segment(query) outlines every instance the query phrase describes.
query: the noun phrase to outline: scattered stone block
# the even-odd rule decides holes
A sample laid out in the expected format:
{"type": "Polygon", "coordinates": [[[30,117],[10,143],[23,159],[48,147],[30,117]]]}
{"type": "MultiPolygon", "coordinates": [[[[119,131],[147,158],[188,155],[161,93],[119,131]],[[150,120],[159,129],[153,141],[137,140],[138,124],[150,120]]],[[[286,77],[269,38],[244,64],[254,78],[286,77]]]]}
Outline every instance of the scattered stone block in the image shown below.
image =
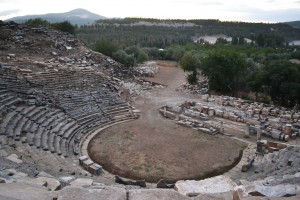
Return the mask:
{"type": "Polygon", "coordinates": [[[215,110],[215,115],[218,117],[223,117],[223,114],[224,112],[220,110],[215,110]]]}
{"type": "Polygon", "coordinates": [[[287,135],[291,135],[292,129],[292,125],[290,124],[286,124],[283,129],[284,134],[287,135]]]}
{"type": "Polygon", "coordinates": [[[40,173],[36,176],[39,177],[44,177],[55,178],[53,176],[43,171],[42,172],[38,172],[40,173]]]}
{"type": "Polygon", "coordinates": [[[32,180],[32,183],[35,183],[39,185],[47,187],[49,190],[54,191],[59,190],[61,188],[61,184],[60,183],[57,179],[53,178],[45,177],[39,177],[37,178],[32,180]]]}
{"type": "Polygon", "coordinates": [[[131,180],[127,180],[118,176],[115,176],[115,182],[120,184],[127,185],[133,185],[142,187],[146,187],[146,182],[143,180],[137,180],[135,181],[131,180]]]}
{"type": "Polygon", "coordinates": [[[19,164],[24,162],[20,159],[19,158],[16,154],[12,154],[8,156],[7,159],[18,164],[19,164]]]}
{"type": "Polygon", "coordinates": [[[157,188],[174,188],[174,184],[167,184],[165,180],[163,179],[159,180],[159,182],[157,184],[157,188]]]}
{"type": "Polygon", "coordinates": [[[200,194],[197,196],[192,199],[194,200],[239,200],[235,198],[234,193],[235,192],[225,192],[223,193],[207,194],[200,194]]]}
{"type": "Polygon", "coordinates": [[[59,182],[60,180],[61,186],[62,188],[70,184],[70,182],[74,181],[75,179],[76,178],[72,176],[69,176],[65,177],[59,177],[59,182]]]}
{"type": "Polygon", "coordinates": [[[254,189],[247,192],[251,195],[254,196],[258,196],[275,197],[284,197],[295,196],[296,194],[296,185],[286,184],[282,184],[274,186],[266,186],[259,182],[254,182],[253,185],[254,185],[254,189]]]}
{"type": "Polygon", "coordinates": [[[129,199],[132,200],[173,200],[190,200],[190,198],[183,195],[173,190],[167,189],[131,189],[133,190],[129,190],[129,199]]]}
{"type": "Polygon", "coordinates": [[[210,108],[208,112],[208,116],[212,117],[213,116],[215,115],[215,110],[211,108],[210,108]]]}
{"type": "Polygon", "coordinates": [[[229,114],[228,119],[232,121],[237,121],[238,117],[238,116],[231,114],[229,114]]]}
{"type": "Polygon", "coordinates": [[[88,157],[84,155],[85,156],[80,156],[79,159],[79,163],[82,167],[83,166],[83,162],[89,159],[88,158],[88,157]]]}
{"type": "Polygon", "coordinates": [[[83,165],[82,165],[85,170],[89,171],[90,166],[95,163],[91,160],[89,159],[84,161],[83,160],[83,165]]]}
{"type": "Polygon", "coordinates": [[[70,183],[71,186],[76,186],[80,187],[87,186],[91,186],[93,184],[93,180],[92,179],[84,178],[80,178],[78,179],[77,179],[71,182],[70,183]]]}
{"type": "Polygon", "coordinates": [[[126,194],[126,190],[122,188],[112,187],[107,187],[103,189],[94,189],[71,186],[67,187],[63,188],[59,194],[58,199],[59,200],[84,200],[82,199],[89,200],[99,199],[108,200],[125,200],[127,199],[126,194]]]}
{"type": "Polygon", "coordinates": [[[196,196],[200,194],[208,194],[221,193],[225,192],[234,191],[234,188],[237,186],[229,177],[221,175],[219,176],[218,176],[198,181],[192,180],[183,181],[185,180],[183,180],[177,181],[175,185],[175,190],[176,190],[180,193],[186,196],[196,196]]]}
{"type": "Polygon", "coordinates": [[[91,165],[90,166],[88,171],[92,174],[95,175],[100,175],[103,171],[102,170],[102,166],[98,164],[94,163],[91,165]]]}
{"type": "Polygon", "coordinates": [[[45,188],[35,187],[31,185],[16,183],[12,183],[14,184],[1,184],[0,189],[0,199],[7,200],[50,200],[57,199],[58,195],[57,193],[52,191],[48,191],[47,188],[45,188]]]}

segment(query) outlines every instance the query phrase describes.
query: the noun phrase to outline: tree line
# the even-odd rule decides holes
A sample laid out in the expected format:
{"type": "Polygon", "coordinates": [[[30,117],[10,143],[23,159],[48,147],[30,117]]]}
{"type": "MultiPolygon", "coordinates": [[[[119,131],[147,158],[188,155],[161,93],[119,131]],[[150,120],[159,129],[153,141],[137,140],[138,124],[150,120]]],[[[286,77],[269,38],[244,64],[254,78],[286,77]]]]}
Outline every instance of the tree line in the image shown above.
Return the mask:
{"type": "Polygon", "coordinates": [[[172,20],[160,19],[138,18],[126,18],[122,19],[106,19],[98,20],[94,25],[86,25],[79,27],[76,31],[78,37],[82,39],[89,47],[93,48],[98,40],[107,40],[122,46],[127,46],[138,45],[142,47],[150,47],[165,48],[171,45],[176,44],[183,45],[192,42],[199,36],[224,34],[234,39],[242,37],[254,41],[253,45],[270,46],[275,46],[284,45],[288,42],[300,38],[300,30],[292,27],[287,24],[279,23],[268,24],[264,23],[229,22],[224,22],[217,20],[172,20]]]}
{"type": "Polygon", "coordinates": [[[75,33],[76,27],[69,22],[68,21],[52,23],[48,22],[48,21],[41,18],[33,18],[35,19],[30,19],[24,22],[24,24],[34,26],[40,26],[49,27],[65,32],[69,33],[74,35],[75,33]]]}

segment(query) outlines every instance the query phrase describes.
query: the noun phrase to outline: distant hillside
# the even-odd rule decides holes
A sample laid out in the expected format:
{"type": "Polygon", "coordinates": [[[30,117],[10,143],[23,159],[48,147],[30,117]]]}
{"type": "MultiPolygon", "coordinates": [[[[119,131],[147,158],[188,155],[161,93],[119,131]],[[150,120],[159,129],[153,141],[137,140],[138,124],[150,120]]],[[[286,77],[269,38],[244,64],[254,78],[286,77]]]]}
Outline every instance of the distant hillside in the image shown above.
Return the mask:
{"type": "Polygon", "coordinates": [[[294,28],[299,28],[300,30],[300,21],[294,21],[290,22],[287,22],[285,23],[293,27],[294,28]]]}
{"type": "Polygon", "coordinates": [[[97,20],[101,19],[105,19],[106,17],[99,15],[93,13],[84,9],[77,9],[64,13],[52,13],[41,15],[31,15],[15,17],[7,20],[5,21],[14,21],[17,23],[22,23],[29,19],[37,18],[41,18],[48,21],[52,23],[57,22],[68,21],[74,25],[88,25],[93,23],[97,20]]]}

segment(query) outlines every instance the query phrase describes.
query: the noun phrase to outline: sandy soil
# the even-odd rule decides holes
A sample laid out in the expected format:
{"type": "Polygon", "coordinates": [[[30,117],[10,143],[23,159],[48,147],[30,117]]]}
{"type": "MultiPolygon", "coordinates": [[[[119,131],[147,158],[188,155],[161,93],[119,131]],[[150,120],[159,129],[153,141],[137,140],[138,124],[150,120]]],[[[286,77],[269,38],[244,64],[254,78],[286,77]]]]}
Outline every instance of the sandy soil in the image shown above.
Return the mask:
{"type": "Polygon", "coordinates": [[[158,113],[158,108],[167,104],[199,99],[199,97],[175,91],[176,88],[185,81],[185,74],[180,68],[172,67],[168,62],[168,65],[161,66],[159,72],[155,78],[146,78],[147,80],[166,85],[168,87],[153,90],[135,99],[134,106],[141,111],[141,117],[133,121],[113,126],[105,130],[96,136],[89,144],[89,156],[96,162],[100,164],[109,172],[133,179],[144,179],[149,182],[155,182],[162,178],[171,182],[181,179],[200,179],[224,173],[238,162],[241,154],[241,151],[247,144],[221,135],[214,136],[203,133],[184,127],[178,125],[173,121],[163,117],[158,113]]]}

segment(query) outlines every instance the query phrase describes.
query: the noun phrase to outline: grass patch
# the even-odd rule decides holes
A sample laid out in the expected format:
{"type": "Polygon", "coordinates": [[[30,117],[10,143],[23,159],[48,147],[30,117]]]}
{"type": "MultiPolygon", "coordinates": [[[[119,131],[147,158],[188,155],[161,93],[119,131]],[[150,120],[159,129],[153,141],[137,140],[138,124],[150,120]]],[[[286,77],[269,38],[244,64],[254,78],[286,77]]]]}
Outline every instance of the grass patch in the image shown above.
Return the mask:
{"type": "Polygon", "coordinates": [[[147,172],[148,173],[152,171],[153,170],[153,166],[150,164],[146,164],[148,163],[142,165],[143,170],[147,172]]]}
{"type": "Polygon", "coordinates": [[[129,140],[133,140],[135,136],[134,133],[133,133],[129,131],[124,131],[122,136],[123,138],[124,139],[129,140]]]}

